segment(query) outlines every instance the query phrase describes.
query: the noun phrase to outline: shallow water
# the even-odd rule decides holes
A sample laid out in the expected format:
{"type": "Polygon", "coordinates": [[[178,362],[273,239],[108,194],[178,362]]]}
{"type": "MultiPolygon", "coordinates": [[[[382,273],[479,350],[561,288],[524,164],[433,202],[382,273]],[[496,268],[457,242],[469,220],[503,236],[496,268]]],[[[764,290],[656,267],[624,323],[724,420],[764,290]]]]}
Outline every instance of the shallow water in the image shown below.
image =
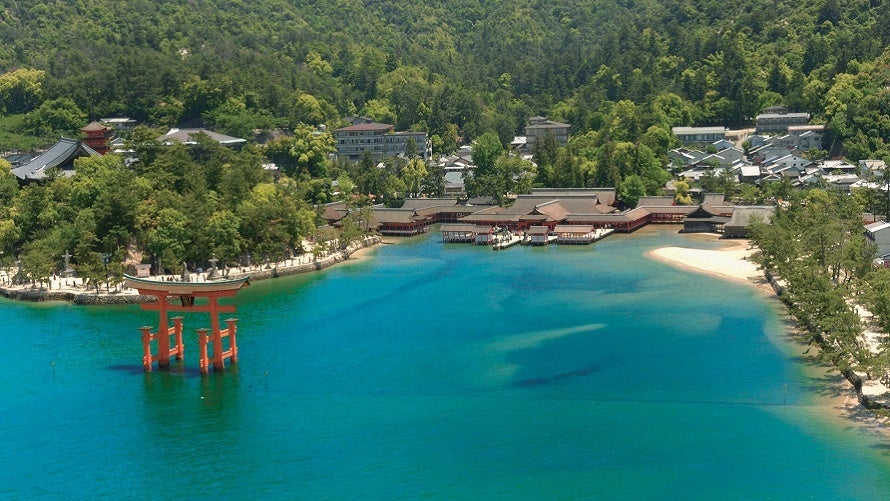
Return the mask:
{"type": "MultiPolygon", "coordinates": [[[[157,320],[137,307],[88,307],[0,302],[0,479],[0,497],[215,498],[368,499],[806,498],[883,499],[890,488],[887,442],[826,420],[824,408],[814,404],[821,383],[807,375],[793,349],[782,344],[783,328],[776,307],[753,288],[683,271],[644,257],[646,250],[667,245],[715,246],[665,229],[612,236],[590,247],[516,247],[500,252],[465,244],[441,244],[435,234],[379,247],[370,258],[315,274],[257,282],[238,295],[240,361],[236,368],[202,377],[196,372],[196,342],[188,335],[186,363],[167,372],[142,373],[138,327],[157,320]]],[[[209,323],[201,314],[186,317],[188,333],[209,323]]]]}

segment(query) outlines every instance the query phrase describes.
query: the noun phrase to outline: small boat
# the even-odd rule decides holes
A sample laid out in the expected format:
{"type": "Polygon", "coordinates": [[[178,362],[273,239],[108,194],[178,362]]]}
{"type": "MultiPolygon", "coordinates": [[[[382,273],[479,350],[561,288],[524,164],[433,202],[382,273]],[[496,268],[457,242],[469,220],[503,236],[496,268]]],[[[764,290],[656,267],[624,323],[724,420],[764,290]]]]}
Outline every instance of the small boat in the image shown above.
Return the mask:
{"type": "Polygon", "coordinates": [[[236,291],[249,284],[249,275],[236,279],[215,280],[203,282],[166,281],[162,280],[134,277],[124,273],[124,286],[136,289],[142,294],[149,292],[162,292],[166,295],[192,296],[210,292],[236,291]]]}

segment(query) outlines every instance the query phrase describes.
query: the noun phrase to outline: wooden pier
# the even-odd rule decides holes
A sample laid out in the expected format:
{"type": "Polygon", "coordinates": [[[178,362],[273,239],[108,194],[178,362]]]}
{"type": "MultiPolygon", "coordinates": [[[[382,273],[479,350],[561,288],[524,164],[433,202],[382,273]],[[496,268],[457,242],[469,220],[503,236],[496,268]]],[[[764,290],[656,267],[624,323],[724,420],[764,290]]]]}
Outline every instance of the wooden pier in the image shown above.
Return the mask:
{"type": "Polygon", "coordinates": [[[514,245],[518,244],[522,241],[522,237],[520,235],[510,234],[508,237],[500,239],[500,240],[495,242],[492,246],[492,250],[502,250],[510,247],[514,245]]]}

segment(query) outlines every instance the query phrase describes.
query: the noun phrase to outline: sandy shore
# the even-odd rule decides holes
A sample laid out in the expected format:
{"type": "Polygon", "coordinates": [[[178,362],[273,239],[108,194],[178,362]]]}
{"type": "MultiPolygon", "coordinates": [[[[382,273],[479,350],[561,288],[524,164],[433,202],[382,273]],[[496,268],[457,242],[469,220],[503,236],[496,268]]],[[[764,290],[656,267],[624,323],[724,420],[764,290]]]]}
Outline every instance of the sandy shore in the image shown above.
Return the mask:
{"type": "MultiPolygon", "coordinates": [[[[797,340],[794,335],[795,326],[792,318],[788,317],[786,321],[788,332],[787,342],[793,346],[793,350],[799,353],[802,359],[807,360],[806,373],[823,387],[823,391],[815,398],[815,405],[823,408],[826,418],[837,425],[848,425],[852,420],[859,428],[859,432],[883,438],[890,438],[890,428],[885,420],[878,418],[870,411],[860,405],[855,393],[849,382],[832,367],[826,367],[815,361],[813,356],[808,354],[810,348],[797,340]]],[[[748,284],[770,294],[775,293],[756,264],[749,260],[754,251],[747,240],[726,240],[724,249],[709,250],[675,247],[664,247],[650,251],[647,255],[652,258],[685,269],[707,274],[719,278],[748,284]]],[[[716,235],[708,240],[717,240],[716,235]]]]}
{"type": "Polygon", "coordinates": [[[737,241],[727,241],[728,247],[720,250],[710,250],[675,247],[665,247],[656,249],[650,252],[650,256],[673,265],[727,279],[749,283],[760,284],[766,284],[763,274],[758,268],[756,264],[749,260],[754,251],[748,244],[747,239],[737,241]]]}

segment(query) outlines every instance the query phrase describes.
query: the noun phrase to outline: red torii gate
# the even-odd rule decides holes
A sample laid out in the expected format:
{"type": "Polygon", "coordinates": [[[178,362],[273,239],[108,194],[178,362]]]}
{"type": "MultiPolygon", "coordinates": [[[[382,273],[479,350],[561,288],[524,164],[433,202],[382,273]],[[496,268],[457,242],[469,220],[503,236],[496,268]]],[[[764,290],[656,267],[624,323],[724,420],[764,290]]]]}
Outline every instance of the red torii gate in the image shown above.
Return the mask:
{"type": "Polygon", "coordinates": [[[235,305],[219,305],[218,298],[234,296],[242,287],[249,285],[249,277],[231,280],[222,280],[203,282],[169,282],[140,278],[124,275],[124,285],[138,290],[141,295],[157,297],[157,302],[142,303],[140,308],[150,311],[158,311],[160,317],[158,330],[153,334],[151,326],[141,327],[143,350],[143,365],[146,372],[151,372],[153,362],[157,361],[160,368],[169,367],[171,355],[180,361],[184,355],[184,346],[182,338],[182,316],[168,318],[168,312],[206,312],[210,314],[211,328],[196,329],[198,338],[200,371],[203,375],[209,373],[209,366],[212,361],[214,370],[224,370],[225,360],[230,359],[232,363],[237,363],[238,350],[236,337],[237,319],[226,319],[226,329],[220,329],[219,313],[235,313],[235,305]],[[151,342],[156,340],[158,349],[157,355],[152,355],[151,342]],[[181,304],[170,303],[168,299],[178,295],[181,304]],[[195,298],[207,298],[207,304],[195,304],[195,298]],[[222,345],[224,337],[229,339],[229,348],[224,350],[222,345]],[[208,344],[212,344],[212,358],[208,356],[208,344]],[[169,320],[173,320],[173,326],[169,326],[169,320]],[[171,346],[171,335],[175,346],[171,346]]]}

